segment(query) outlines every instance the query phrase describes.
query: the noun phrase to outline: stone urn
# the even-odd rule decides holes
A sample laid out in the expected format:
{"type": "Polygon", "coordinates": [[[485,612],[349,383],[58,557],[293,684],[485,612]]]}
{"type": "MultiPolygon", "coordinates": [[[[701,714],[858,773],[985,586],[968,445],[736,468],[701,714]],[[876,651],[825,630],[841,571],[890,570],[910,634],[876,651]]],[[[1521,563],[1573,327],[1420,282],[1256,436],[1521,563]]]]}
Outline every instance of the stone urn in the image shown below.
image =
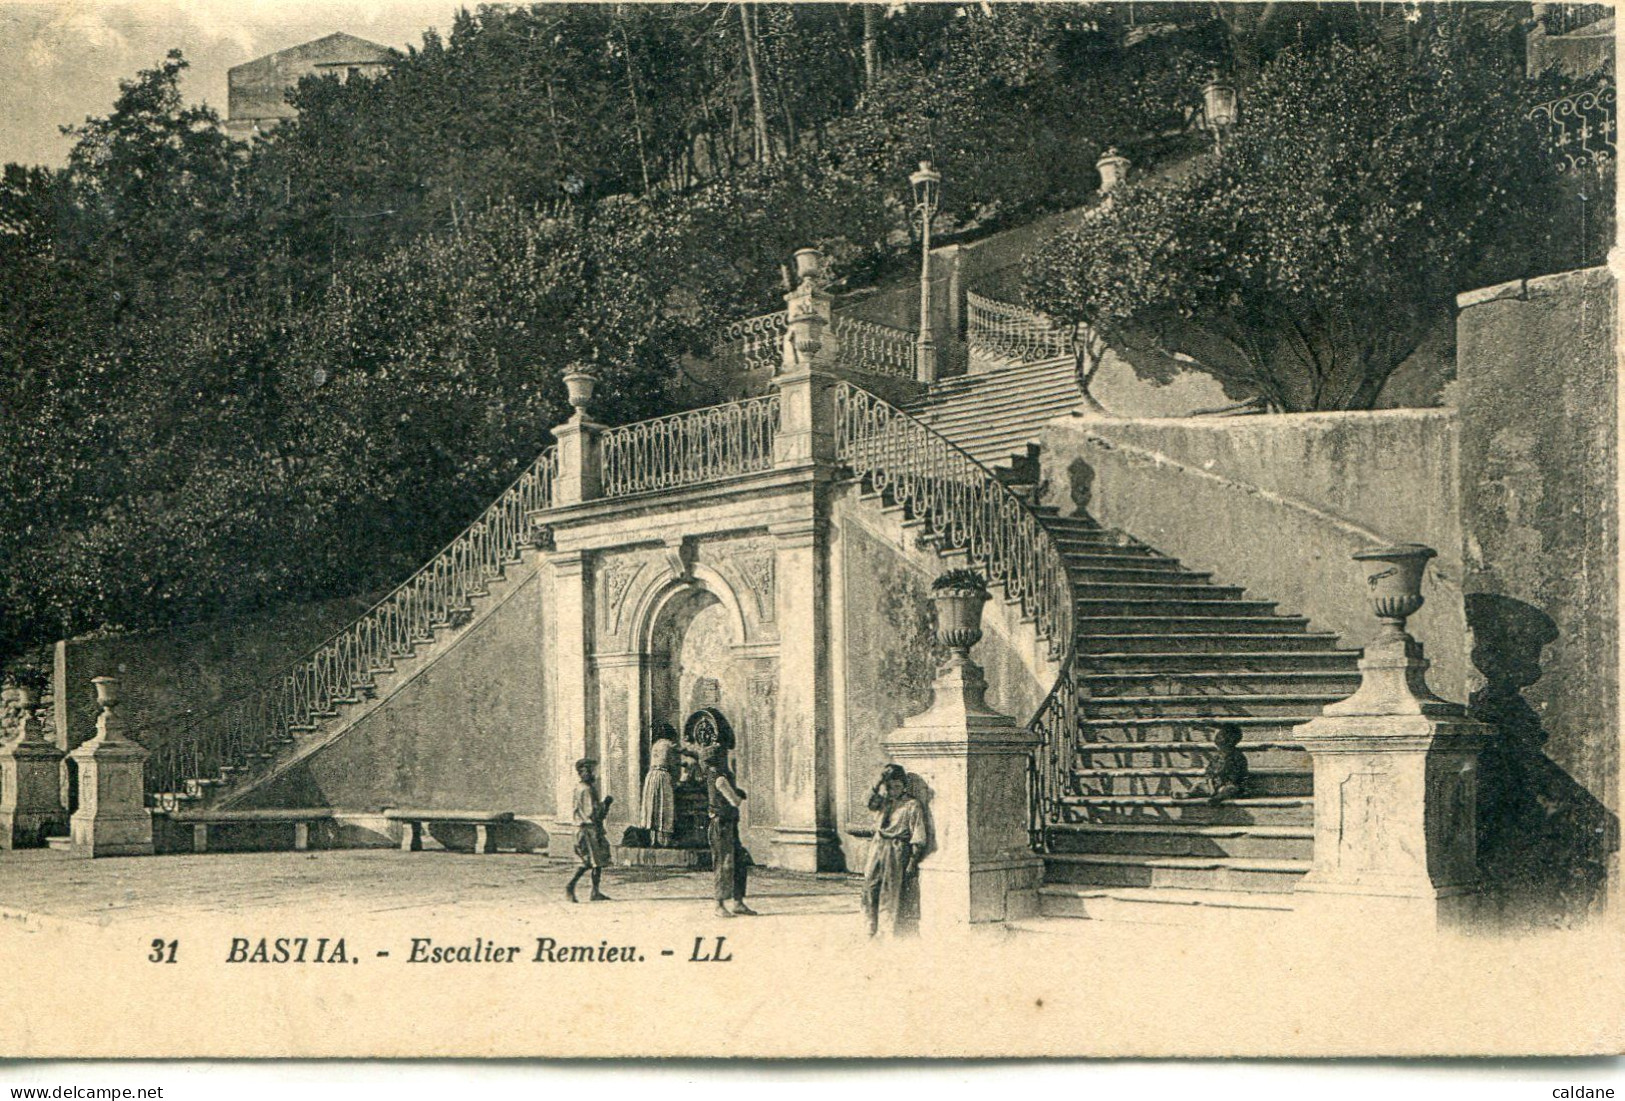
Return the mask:
{"type": "Polygon", "coordinates": [[[976,571],[961,569],[945,572],[933,582],[931,595],[936,608],[936,638],[960,661],[968,659],[970,649],[984,636],[981,627],[983,607],[990,597],[985,582],[976,571]]]}
{"type": "Polygon", "coordinates": [[[594,397],[597,381],[596,376],[584,367],[574,366],[562,376],[567,388],[569,401],[576,411],[576,417],[585,419],[586,409],[594,397]]]}
{"type": "Polygon", "coordinates": [[[1120,154],[1116,148],[1107,148],[1105,153],[1097,160],[1096,165],[1101,181],[1098,189],[1102,195],[1108,194],[1126,179],[1131,165],[1130,159],[1120,154]]]}
{"type": "Polygon", "coordinates": [[[823,256],[820,250],[816,248],[804,248],[794,252],[795,274],[797,282],[816,281],[821,274],[823,262],[823,256]]]}
{"type": "Polygon", "coordinates": [[[1390,546],[1370,548],[1354,553],[1353,558],[1365,567],[1369,598],[1375,614],[1383,624],[1381,638],[1392,638],[1404,635],[1405,621],[1424,605],[1421,585],[1427,562],[1438,554],[1433,548],[1419,544],[1398,544],[1390,546]]]}
{"type": "Polygon", "coordinates": [[[119,683],[117,678],[106,676],[99,676],[91,679],[95,689],[99,708],[106,710],[116,707],[119,702],[119,683]]]}

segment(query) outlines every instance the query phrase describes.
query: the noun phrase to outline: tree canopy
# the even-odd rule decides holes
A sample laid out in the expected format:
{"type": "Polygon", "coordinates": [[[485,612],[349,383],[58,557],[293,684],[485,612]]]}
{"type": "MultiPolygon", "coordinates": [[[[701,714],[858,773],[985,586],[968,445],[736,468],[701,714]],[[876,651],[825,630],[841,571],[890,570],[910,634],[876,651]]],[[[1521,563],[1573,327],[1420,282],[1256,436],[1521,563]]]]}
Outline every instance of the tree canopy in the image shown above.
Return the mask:
{"type": "MultiPolygon", "coordinates": [[[[355,594],[395,583],[468,522],[543,446],[569,412],[560,376],[574,362],[593,362],[603,381],[595,415],[625,421],[671,410],[684,357],[704,351],[720,323],[779,305],[784,266],[797,247],[822,246],[844,286],[875,281],[912,265],[905,178],[919,158],[934,158],[947,180],[938,232],[980,233],[1091,200],[1098,153],[1115,144],[1146,165],[1191,144],[1188,121],[1208,73],[1245,55],[1258,74],[1225,155],[1168,185],[1132,185],[1034,272],[1033,295],[1047,310],[1138,336],[1168,334],[1164,321],[1218,318],[1214,340],[1268,348],[1254,359],[1186,342],[1240,382],[1262,388],[1295,338],[1315,353],[1341,339],[1323,395],[1357,392],[1400,348],[1361,345],[1370,311],[1438,298],[1460,273],[1488,262],[1527,186],[1503,77],[1447,49],[1448,72],[1389,64],[1356,42],[1361,22],[1336,5],[1275,4],[1257,25],[1229,26],[1220,7],[1186,4],[735,4],[479,6],[402,56],[383,77],[308,77],[290,94],[298,116],[252,143],[231,139],[212,110],[185,102],[178,51],[124,82],[108,114],[71,129],[76,144],[62,169],[6,165],[0,189],[0,659],[95,627],[151,627],[296,599],[355,594]],[[1316,75],[1329,58],[1347,87],[1316,75]]],[[[1282,390],[1283,408],[1329,401],[1282,390]]]]}
{"type": "Polygon", "coordinates": [[[1368,34],[1323,43],[1290,43],[1271,56],[1244,89],[1241,119],[1216,152],[1180,174],[1131,182],[1079,226],[1051,241],[1026,267],[1027,297],[1034,306],[1067,323],[1086,325],[1148,373],[1193,368],[1215,375],[1235,397],[1255,397],[1280,411],[1370,408],[1390,374],[1411,354],[1463,290],[1523,275],[1547,226],[1558,180],[1542,134],[1525,118],[1532,99],[1505,39],[1504,19],[1441,11],[1400,44],[1368,34]]]}

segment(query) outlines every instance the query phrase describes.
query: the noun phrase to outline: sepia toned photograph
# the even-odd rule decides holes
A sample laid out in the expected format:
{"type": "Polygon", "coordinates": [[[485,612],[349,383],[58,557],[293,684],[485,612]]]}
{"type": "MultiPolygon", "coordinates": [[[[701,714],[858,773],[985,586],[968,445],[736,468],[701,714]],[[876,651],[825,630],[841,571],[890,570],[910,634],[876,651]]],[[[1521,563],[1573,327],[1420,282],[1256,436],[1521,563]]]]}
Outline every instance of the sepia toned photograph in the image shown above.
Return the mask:
{"type": "Polygon", "coordinates": [[[0,0],[0,1054],[9,1057],[832,1057],[1614,1055],[1625,1049],[1620,932],[1615,10],[1607,4],[1484,2],[624,3],[453,4],[440,0],[0,0]]]}

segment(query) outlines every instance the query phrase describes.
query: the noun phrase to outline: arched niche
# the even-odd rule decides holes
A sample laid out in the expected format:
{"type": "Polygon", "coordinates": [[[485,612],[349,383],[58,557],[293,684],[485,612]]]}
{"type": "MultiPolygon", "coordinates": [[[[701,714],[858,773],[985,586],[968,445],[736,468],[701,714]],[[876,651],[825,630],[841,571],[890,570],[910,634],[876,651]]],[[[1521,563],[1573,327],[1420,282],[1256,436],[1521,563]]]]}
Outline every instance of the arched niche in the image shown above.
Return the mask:
{"type": "Polygon", "coordinates": [[[689,579],[669,578],[642,601],[635,637],[643,656],[643,728],[633,764],[639,784],[647,769],[649,734],[655,723],[664,721],[680,732],[694,711],[711,706],[721,712],[737,738],[734,765],[742,786],[762,790],[765,797],[757,801],[757,818],[761,820],[772,799],[766,792],[771,776],[772,731],[759,719],[760,707],[752,708],[749,696],[756,659],[739,656],[750,640],[738,598],[722,576],[697,568],[689,579]]]}

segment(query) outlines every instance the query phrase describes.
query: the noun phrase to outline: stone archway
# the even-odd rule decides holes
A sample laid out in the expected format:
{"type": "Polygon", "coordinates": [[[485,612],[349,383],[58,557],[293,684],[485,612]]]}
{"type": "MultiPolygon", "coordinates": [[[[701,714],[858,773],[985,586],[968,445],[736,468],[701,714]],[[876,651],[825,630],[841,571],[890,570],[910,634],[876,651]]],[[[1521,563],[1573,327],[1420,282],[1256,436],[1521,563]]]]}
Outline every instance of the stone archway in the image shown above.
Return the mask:
{"type": "MultiPolygon", "coordinates": [[[[748,670],[736,655],[745,640],[736,605],[707,584],[695,580],[675,587],[651,604],[642,646],[644,671],[642,701],[643,724],[632,772],[640,786],[648,765],[649,733],[656,723],[665,722],[681,733],[695,711],[714,708],[734,730],[750,735],[746,706],[748,670]]],[[[743,754],[734,757],[743,782],[750,765],[743,754]]],[[[770,732],[754,732],[757,737],[770,737],[770,732]]]]}

